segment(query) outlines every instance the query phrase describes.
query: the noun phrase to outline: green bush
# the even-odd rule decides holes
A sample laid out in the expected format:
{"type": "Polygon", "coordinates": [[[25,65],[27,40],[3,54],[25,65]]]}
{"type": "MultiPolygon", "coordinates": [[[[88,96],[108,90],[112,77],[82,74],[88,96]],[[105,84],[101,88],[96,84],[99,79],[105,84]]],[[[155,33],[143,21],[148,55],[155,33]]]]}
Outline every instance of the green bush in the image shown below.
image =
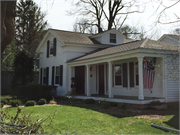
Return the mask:
{"type": "Polygon", "coordinates": [[[53,99],[51,98],[54,97],[58,94],[57,93],[56,87],[58,86],[54,86],[44,85],[37,84],[35,85],[24,85],[24,86],[22,85],[14,87],[13,91],[13,95],[15,95],[19,97],[25,97],[29,99],[36,100],[43,98],[45,98],[47,100],[53,99]]]}
{"type": "Polygon", "coordinates": [[[104,102],[101,102],[102,107],[103,109],[107,109],[111,107],[111,104],[108,102],[102,101],[104,102]]]}
{"type": "Polygon", "coordinates": [[[39,105],[43,105],[47,103],[46,99],[43,99],[43,98],[39,100],[38,103],[39,105]]]}
{"type": "Polygon", "coordinates": [[[86,99],[83,101],[87,104],[94,104],[95,102],[95,100],[93,99],[86,99]]]}
{"type": "Polygon", "coordinates": [[[8,104],[8,101],[6,99],[2,99],[1,102],[1,103],[6,104],[8,104]]]}
{"type": "Polygon", "coordinates": [[[33,100],[30,100],[26,102],[25,105],[26,106],[33,106],[37,103],[33,100]]]}
{"type": "Polygon", "coordinates": [[[1,102],[1,108],[3,108],[4,104],[4,103],[1,102]]]}
{"type": "Polygon", "coordinates": [[[113,107],[117,107],[118,105],[119,104],[115,102],[111,102],[110,105],[113,107]]]}
{"type": "Polygon", "coordinates": [[[9,104],[13,107],[16,107],[20,105],[21,103],[21,101],[16,99],[14,100],[10,100],[9,104]]]}

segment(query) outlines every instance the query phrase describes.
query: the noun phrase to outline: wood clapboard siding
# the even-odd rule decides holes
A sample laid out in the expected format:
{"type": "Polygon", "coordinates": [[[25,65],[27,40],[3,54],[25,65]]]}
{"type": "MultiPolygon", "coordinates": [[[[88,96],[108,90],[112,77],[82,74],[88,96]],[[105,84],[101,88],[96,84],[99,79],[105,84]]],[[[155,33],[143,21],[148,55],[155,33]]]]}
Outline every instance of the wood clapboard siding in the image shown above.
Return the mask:
{"type": "MultiPolygon", "coordinates": [[[[167,82],[166,80],[167,86],[166,84],[167,96],[167,102],[170,102],[179,101],[179,79],[175,78],[180,75],[178,73],[174,74],[172,69],[172,71],[170,71],[170,70],[172,66],[170,65],[168,65],[166,69],[166,75],[168,76],[172,74],[173,74],[174,77],[171,78],[167,77],[167,82]]],[[[176,70],[175,72],[177,72],[176,70]]]]}

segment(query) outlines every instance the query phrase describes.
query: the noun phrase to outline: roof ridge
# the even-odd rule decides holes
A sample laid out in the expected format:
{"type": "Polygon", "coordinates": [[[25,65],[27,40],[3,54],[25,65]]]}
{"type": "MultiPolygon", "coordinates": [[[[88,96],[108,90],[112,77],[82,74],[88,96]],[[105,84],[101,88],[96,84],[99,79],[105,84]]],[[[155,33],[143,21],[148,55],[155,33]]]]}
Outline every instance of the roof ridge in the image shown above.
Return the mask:
{"type": "Polygon", "coordinates": [[[75,33],[82,34],[86,34],[91,36],[95,34],[83,33],[77,32],[64,30],[55,29],[49,28],[48,30],[63,31],[64,32],[75,33]]]}

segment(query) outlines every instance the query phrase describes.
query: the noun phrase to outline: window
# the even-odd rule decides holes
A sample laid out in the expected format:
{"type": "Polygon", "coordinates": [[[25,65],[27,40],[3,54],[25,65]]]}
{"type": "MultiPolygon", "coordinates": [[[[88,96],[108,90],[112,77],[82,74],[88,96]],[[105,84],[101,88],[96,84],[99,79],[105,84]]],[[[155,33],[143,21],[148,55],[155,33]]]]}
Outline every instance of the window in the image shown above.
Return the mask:
{"type": "Polygon", "coordinates": [[[110,43],[116,43],[116,34],[110,34],[110,43]]]}
{"type": "Polygon", "coordinates": [[[43,73],[43,84],[46,84],[46,68],[44,68],[43,73]]]}
{"type": "Polygon", "coordinates": [[[113,81],[116,87],[117,86],[127,87],[126,88],[129,86],[130,88],[133,87],[138,86],[139,84],[139,77],[138,66],[138,62],[128,62],[124,63],[121,63],[114,65],[114,81],[113,81]]]}
{"type": "Polygon", "coordinates": [[[136,85],[139,85],[139,79],[138,66],[138,62],[136,62],[135,65],[135,75],[136,81],[136,85]]]}
{"type": "Polygon", "coordinates": [[[59,79],[60,71],[60,67],[58,67],[60,66],[56,67],[55,78],[55,84],[59,84],[59,79]]]}
{"type": "Polygon", "coordinates": [[[50,55],[53,55],[53,41],[51,41],[50,44],[50,53],[49,51],[50,55]]]}
{"type": "Polygon", "coordinates": [[[122,79],[121,81],[122,75],[122,70],[121,72],[122,68],[121,65],[115,65],[115,85],[122,85],[122,79]]]}

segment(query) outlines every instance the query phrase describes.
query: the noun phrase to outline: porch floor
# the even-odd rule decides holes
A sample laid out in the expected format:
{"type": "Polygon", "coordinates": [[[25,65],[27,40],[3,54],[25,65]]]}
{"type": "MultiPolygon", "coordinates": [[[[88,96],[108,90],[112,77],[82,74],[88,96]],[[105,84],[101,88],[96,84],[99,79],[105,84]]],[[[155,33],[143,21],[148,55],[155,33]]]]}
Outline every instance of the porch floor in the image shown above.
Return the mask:
{"type": "Polygon", "coordinates": [[[144,100],[138,100],[138,97],[136,96],[128,96],[114,95],[114,97],[113,98],[109,98],[108,95],[90,94],[92,95],[90,96],[86,96],[86,94],[79,94],[74,98],[80,99],[84,99],[93,98],[95,100],[99,100],[103,101],[103,100],[111,102],[127,103],[134,104],[147,104],[153,101],[154,100],[159,100],[161,102],[165,102],[165,99],[163,98],[159,98],[155,97],[157,98],[151,97],[144,97],[144,100]]]}

